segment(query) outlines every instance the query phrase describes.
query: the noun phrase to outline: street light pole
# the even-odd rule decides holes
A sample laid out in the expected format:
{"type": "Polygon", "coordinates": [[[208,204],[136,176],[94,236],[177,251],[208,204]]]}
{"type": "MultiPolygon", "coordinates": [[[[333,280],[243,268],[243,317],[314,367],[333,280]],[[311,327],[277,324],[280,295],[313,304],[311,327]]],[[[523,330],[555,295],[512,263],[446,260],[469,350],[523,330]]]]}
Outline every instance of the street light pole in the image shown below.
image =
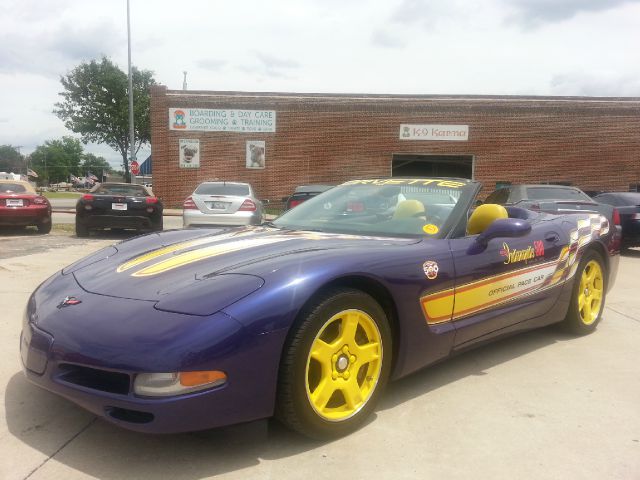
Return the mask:
{"type": "MultiPolygon", "coordinates": [[[[130,155],[129,162],[135,160],[135,147],[134,124],[133,97],[133,83],[132,78],[131,55],[131,44],[130,21],[130,1],[127,0],[127,27],[128,49],[128,79],[129,101],[129,117],[130,155]]],[[[131,174],[129,170],[129,182],[131,182],[131,174]]]]}

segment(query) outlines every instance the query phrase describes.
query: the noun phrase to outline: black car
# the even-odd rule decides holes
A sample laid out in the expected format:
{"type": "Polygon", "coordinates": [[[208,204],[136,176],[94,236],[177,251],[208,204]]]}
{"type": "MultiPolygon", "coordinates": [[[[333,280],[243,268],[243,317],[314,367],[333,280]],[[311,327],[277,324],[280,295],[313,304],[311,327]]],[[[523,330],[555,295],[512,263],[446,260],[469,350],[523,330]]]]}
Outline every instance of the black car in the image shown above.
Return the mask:
{"type": "Polygon", "coordinates": [[[333,185],[328,185],[317,184],[313,185],[304,185],[296,187],[293,194],[291,196],[283,198],[283,203],[285,203],[285,210],[288,210],[321,193],[333,188],[333,185]]]}
{"type": "Polygon", "coordinates": [[[159,231],[163,230],[163,206],[159,199],[153,195],[150,190],[142,185],[122,183],[104,183],[94,187],[80,198],[76,205],[76,233],[78,237],[87,237],[90,230],[111,228],[159,231]]]}
{"type": "Polygon", "coordinates": [[[516,205],[524,208],[535,209],[542,209],[541,206],[562,209],[565,205],[573,209],[580,209],[581,204],[587,207],[594,204],[594,200],[578,188],[569,186],[551,185],[512,185],[503,187],[498,189],[493,192],[486,198],[485,203],[495,203],[505,205],[516,205]]]}
{"type": "Polygon", "coordinates": [[[587,195],[583,191],[576,187],[560,185],[530,184],[505,186],[494,191],[486,198],[485,203],[491,203],[515,206],[532,210],[561,214],[576,212],[597,213],[604,215],[611,224],[619,225],[619,218],[610,205],[599,203],[587,195]]]}
{"type": "Polygon", "coordinates": [[[595,197],[594,200],[603,203],[614,206],[619,213],[622,227],[622,246],[626,248],[640,246],[640,193],[636,192],[612,192],[610,193],[603,193],[595,197]]]}

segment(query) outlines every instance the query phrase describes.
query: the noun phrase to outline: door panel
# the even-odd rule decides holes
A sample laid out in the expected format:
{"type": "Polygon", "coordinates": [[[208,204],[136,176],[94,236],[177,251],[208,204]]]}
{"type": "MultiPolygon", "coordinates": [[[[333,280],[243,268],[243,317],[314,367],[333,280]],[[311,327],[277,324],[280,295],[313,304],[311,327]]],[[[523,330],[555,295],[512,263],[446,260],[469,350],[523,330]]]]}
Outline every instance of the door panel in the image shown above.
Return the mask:
{"type": "Polygon", "coordinates": [[[564,233],[551,222],[540,222],[533,224],[530,234],[520,238],[494,238],[482,253],[468,254],[469,247],[473,245],[478,236],[472,236],[450,240],[456,275],[453,318],[456,329],[455,346],[460,345],[484,335],[546,313],[554,304],[560,292],[558,287],[563,277],[558,274],[563,248],[568,243],[564,233]]]}

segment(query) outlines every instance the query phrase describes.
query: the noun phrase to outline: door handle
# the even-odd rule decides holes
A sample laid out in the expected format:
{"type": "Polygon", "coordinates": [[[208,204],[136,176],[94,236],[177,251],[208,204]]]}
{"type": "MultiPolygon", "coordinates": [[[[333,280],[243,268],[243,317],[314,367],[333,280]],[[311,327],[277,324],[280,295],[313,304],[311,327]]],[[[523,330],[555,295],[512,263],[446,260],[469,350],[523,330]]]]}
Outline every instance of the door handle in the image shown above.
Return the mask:
{"type": "Polygon", "coordinates": [[[557,233],[553,232],[549,232],[545,234],[545,241],[549,242],[550,243],[554,243],[558,241],[560,237],[559,236],[557,233]]]}

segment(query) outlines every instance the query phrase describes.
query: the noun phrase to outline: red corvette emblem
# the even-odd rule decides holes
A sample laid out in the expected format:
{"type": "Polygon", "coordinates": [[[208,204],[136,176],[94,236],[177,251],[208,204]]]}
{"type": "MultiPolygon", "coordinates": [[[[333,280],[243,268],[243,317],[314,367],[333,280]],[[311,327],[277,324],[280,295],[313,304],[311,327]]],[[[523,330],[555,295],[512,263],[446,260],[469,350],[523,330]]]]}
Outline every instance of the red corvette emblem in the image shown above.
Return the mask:
{"type": "Polygon", "coordinates": [[[60,309],[69,306],[73,306],[82,303],[82,301],[72,296],[66,296],[64,300],[57,305],[57,308],[60,309]]]}

